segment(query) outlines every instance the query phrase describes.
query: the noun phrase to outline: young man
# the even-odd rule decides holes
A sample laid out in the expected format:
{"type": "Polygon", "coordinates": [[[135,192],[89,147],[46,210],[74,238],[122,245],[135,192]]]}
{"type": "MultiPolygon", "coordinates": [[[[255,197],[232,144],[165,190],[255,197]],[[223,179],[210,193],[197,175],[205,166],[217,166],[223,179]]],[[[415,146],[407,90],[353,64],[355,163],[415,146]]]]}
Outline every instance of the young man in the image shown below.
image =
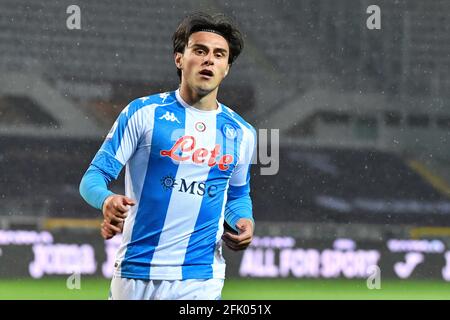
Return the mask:
{"type": "Polygon", "coordinates": [[[256,142],[255,130],[232,110],[216,100],[219,86],[243,47],[243,40],[238,30],[223,17],[197,13],[184,18],[173,36],[174,58],[181,84],[178,90],[135,99],[122,111],[81,181],[80,193],[89,204],[103,211],[102,235],[106,240],[123,231],[122,242],[116,256],[115,271],[112,281],[110,299],[220,299],[225,273],[225,262],[222,256],[222,241],[233,250],[243,250],[251,243],[254,229],[251,200],[249,195],[250,165],[256,142]],[[106,186],[117,177],[126,164],[125,195],[113,194],[106,186]],[[236,232],[224,232],[224,219],[236,232]]]}

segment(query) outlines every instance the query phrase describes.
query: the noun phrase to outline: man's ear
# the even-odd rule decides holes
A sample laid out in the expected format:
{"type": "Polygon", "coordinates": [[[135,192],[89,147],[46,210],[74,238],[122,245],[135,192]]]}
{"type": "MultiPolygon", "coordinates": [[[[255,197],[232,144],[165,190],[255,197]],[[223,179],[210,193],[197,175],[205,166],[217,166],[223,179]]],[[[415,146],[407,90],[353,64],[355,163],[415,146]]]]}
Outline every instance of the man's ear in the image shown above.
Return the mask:
{"type": "Polygon", "coordinates": [[[230,64],[228,64],[226,71],[225,69],[224,77],[226,77],[228,74],[230,68],[230,64]]]}
{"type": "Polygon", "coordinates": [[[182,70],[182,57],[183,55],[181,53],[177,52],[174,55],[174,60],[177,68],[182,70]]]}

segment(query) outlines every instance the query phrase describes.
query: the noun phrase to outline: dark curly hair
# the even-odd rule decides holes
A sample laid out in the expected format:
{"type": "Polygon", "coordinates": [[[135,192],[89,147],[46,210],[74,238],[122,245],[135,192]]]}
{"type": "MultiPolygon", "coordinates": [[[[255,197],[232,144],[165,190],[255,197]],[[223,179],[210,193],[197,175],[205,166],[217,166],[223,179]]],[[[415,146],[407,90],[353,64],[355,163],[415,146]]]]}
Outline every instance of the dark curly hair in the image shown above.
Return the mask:
{"type": "MultiPolygon", "coordinates": [[[[177,53],[184,53],[185,47],[187,46],[190,35],[201,30],[211,30],[223,36],[227,40],[230,50],[229,58],[228,62],[230,65],[234,62],[241,52],[244,44],[241,32],[237,28],[225,15],[221,14],[210,15],[202,12],[198,12],[189,15],[180,23],[172,37],[174,54],[177,53]]],[[[177,68],[177,73],[181,80],[181,70],[177,68]]]]}

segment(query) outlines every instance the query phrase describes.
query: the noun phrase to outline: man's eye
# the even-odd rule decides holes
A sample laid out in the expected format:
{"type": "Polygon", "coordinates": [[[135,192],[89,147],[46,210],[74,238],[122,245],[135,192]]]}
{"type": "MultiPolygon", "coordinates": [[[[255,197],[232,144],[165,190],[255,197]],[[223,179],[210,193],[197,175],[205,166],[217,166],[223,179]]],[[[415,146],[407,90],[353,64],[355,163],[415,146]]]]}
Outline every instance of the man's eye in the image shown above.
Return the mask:
{"type": "Polygon", "coordinates": [[[222,53],[216,53],[216,57],[220,58],[224,56],[224,54],[222,53]]]}
{"type": "Polygon", "coordinates": [[[201,49],[197,49],[196,52],[198,54],[204,54],[205,52],[205,51],[201,49]]]}

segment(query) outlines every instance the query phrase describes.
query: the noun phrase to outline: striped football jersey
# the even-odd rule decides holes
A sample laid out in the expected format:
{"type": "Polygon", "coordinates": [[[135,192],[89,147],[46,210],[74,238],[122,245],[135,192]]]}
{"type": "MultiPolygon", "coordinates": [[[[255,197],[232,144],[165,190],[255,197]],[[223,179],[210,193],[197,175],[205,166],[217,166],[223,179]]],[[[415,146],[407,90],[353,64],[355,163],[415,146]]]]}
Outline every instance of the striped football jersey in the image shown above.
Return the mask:
{"type": "Polygon", "coordinates": [[[125,195],[135,200],[137,205],[131,207],[125,222],[121,244],[116,256],[115,275],[126,278],[167,280],[225,278],[225,262],[222,255],[221,238],[223,231],[225,205],[229,196],[249,196],[250,168],[256,145],[256,134],[254,128],[228,107],[217,102],[218,110],[202,111],[183,102],[178,90],[136,99],[121,112],[91,164],[100,169],[112,179],[116,179],[125,165],[125,195]]]}

